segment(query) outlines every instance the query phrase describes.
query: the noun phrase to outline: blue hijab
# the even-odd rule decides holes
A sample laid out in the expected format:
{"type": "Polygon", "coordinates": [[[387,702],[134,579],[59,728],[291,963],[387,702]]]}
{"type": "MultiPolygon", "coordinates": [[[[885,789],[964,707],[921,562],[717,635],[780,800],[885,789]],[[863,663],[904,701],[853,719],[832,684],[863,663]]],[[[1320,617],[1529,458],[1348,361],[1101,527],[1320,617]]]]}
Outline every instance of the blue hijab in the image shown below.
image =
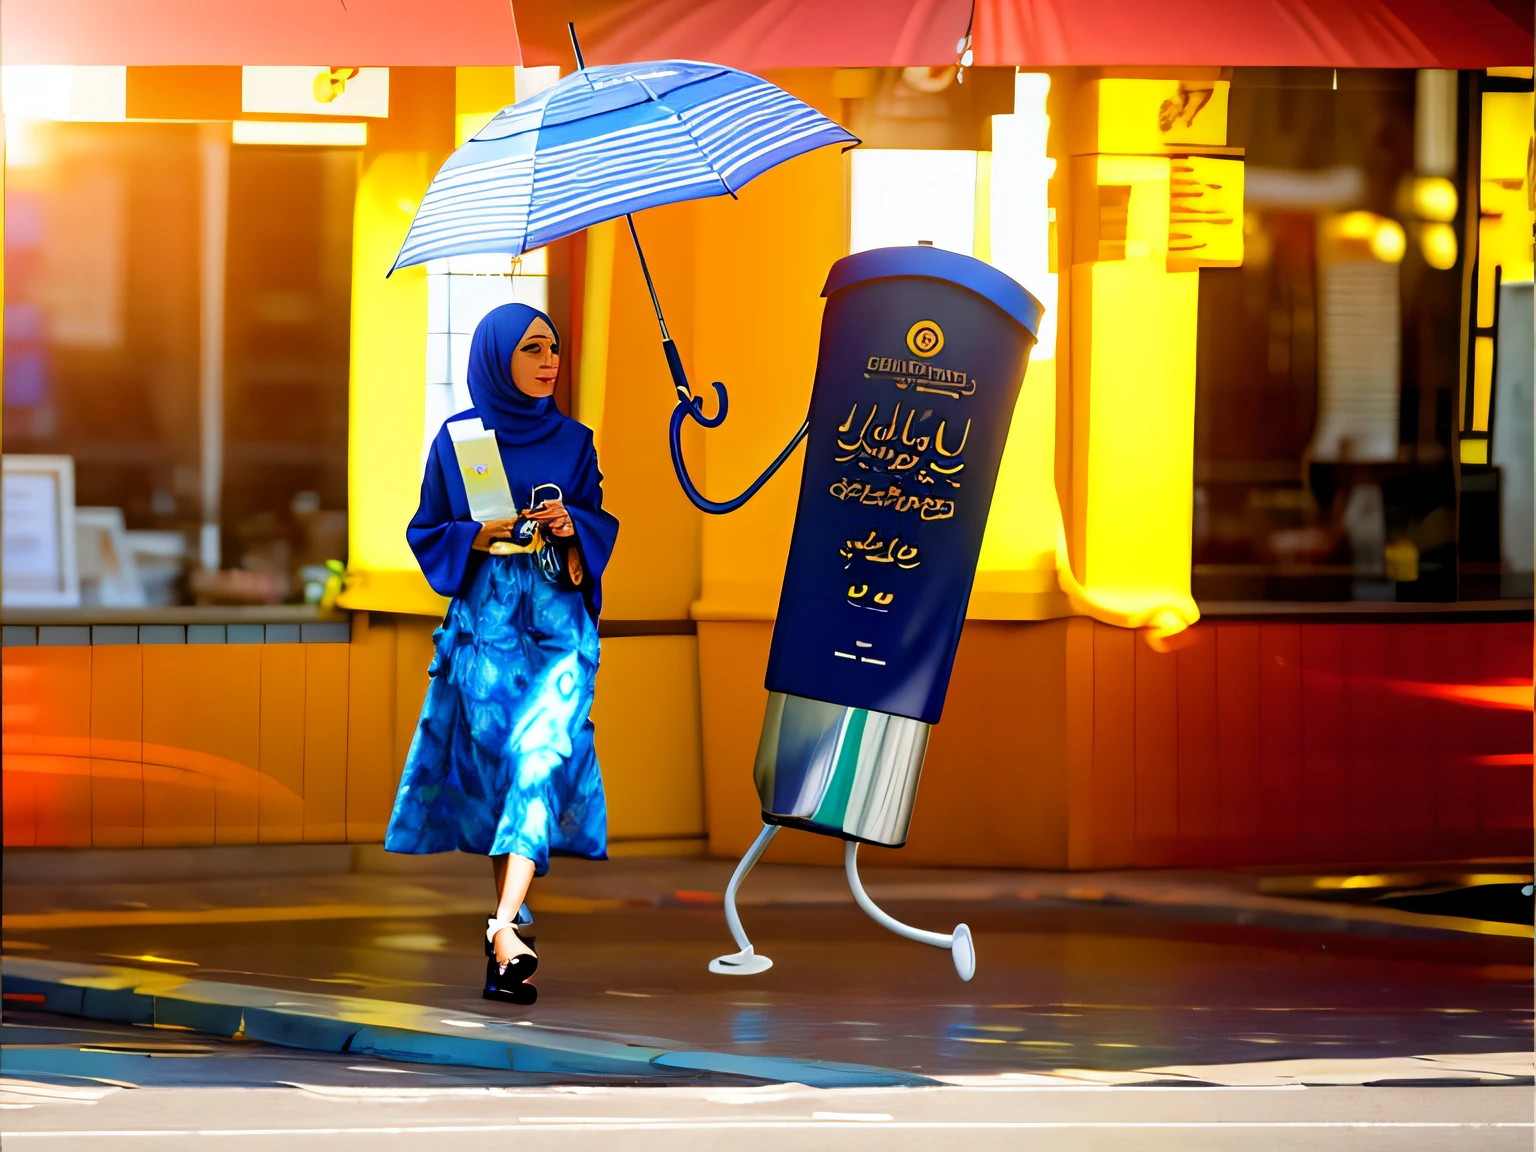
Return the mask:
{"type": "Polygon", "coordinates": [[[558,330],[548,315],[527,305],[514,303],[496,307],[479,322],[472,337],[468,363],[467,386],[476,410],[485,426],[495,430],[503,444],[528,445],[544,439],[553,433],[563,420],[551,396],[533,397],[518,389],[511,378],[510,359],[535,319],[542,319],[554,334],[557,350],[559,342],[558,330]]]}

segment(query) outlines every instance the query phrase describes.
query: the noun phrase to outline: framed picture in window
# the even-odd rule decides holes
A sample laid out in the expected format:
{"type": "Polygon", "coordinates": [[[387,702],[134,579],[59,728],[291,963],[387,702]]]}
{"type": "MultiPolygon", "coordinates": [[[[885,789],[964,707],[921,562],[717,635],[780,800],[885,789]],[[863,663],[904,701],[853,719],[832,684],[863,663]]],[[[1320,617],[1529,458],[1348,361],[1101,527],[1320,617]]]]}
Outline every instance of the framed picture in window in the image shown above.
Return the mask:
{"type": "Polygon", "coordinates": [[[3,607],[76,607],[80,600],[74,521],[74,470],[71,456],[3,455],[3,542],[0,546],[0,567],[3,571],[3,607]]]}

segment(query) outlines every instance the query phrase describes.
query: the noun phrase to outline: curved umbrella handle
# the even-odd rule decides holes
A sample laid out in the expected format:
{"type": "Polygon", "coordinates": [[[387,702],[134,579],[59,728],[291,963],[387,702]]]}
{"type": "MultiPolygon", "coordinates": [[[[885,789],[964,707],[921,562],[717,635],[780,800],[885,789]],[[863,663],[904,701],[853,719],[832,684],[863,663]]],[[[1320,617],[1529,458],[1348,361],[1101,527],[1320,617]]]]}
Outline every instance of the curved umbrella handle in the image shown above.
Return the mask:
{"type": "Polygon", "coordinates": [[[671,417],[669,428],[669,443],[674,470],[684,492],[695,506],[710,514],[725,514],[743,506],[777,471],[808,433],[808,420],[804,421],[792,439],[767,468],[747,489],[733,499],[721,502],[712,501],[699,492],[689,474],[682,450],[681,433],[684,420],[690,418],[705,428],[719,427],[728,415],[728,392],[720,381],[712,382],[717,398],[717,412],[712,416],[703,415],[703,398],[693,395],[674,342],[669,338],[663,341],[663,347],[679,399],[671,417]]]}

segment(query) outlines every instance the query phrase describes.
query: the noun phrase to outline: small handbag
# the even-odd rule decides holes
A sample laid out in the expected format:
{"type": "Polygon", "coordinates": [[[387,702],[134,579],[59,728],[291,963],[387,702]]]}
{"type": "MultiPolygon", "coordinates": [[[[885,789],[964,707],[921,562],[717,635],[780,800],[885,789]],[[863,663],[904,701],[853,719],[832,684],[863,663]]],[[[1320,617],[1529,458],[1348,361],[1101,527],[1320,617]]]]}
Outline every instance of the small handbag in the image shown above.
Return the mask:
{"type": "MultiPolygon", "coordinates": [[[[541,572],[547,580],[568,591],[578,590],[583,582],[582,577],[573,575],[568,553],[574,545],[573,537],[559,537],[544,531],[543,527],[531,520],[520,520],[514,531],[514,540],[520,540],[527,529],[528,542],[535,548],[535,558],[541,572]]],[[[530,509],[541,508],[551,497],[547,496],[541,501],[537,494],[542,490],[553,490],[553,499],[563,504],[563,493],[556,484],[544,484],[534,487],[530,497],[530,509]]]]}

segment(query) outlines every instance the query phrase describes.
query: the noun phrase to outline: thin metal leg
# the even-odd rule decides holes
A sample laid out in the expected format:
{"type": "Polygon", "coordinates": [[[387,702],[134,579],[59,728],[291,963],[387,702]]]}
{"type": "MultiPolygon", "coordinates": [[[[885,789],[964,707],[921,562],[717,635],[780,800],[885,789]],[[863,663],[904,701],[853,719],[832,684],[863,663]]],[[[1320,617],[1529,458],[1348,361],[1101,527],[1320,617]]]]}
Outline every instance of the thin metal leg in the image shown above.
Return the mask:
{"type": "Polygon", "coordinates": [[[757,955],[741,923],[736,906],[736,897],[741,884],[762,856],[779,829],[777,825],[765,825],[736,868],[726,890],[724,908],[728,927],[740,950],[736,953],[718,957],[709,963],[709,970],[715,974],[748,975],[760,973],[772,967],[772,960],[765,956],[757,955]]]}
{"type": "Polygon", "coordinates": [[[900,936],[935,947],[950,950],[956,969],[962,980],[968,981],[975,975],[976,962],[974,943],[968,925],[958,924],[951,935],[918,929],[900,922],[880,908],[869,896],[862,885],[857,866],[858,841],[847,841],[845,848],[845,868],[852,893],[859,906],[877,923],[900,936]]]}

